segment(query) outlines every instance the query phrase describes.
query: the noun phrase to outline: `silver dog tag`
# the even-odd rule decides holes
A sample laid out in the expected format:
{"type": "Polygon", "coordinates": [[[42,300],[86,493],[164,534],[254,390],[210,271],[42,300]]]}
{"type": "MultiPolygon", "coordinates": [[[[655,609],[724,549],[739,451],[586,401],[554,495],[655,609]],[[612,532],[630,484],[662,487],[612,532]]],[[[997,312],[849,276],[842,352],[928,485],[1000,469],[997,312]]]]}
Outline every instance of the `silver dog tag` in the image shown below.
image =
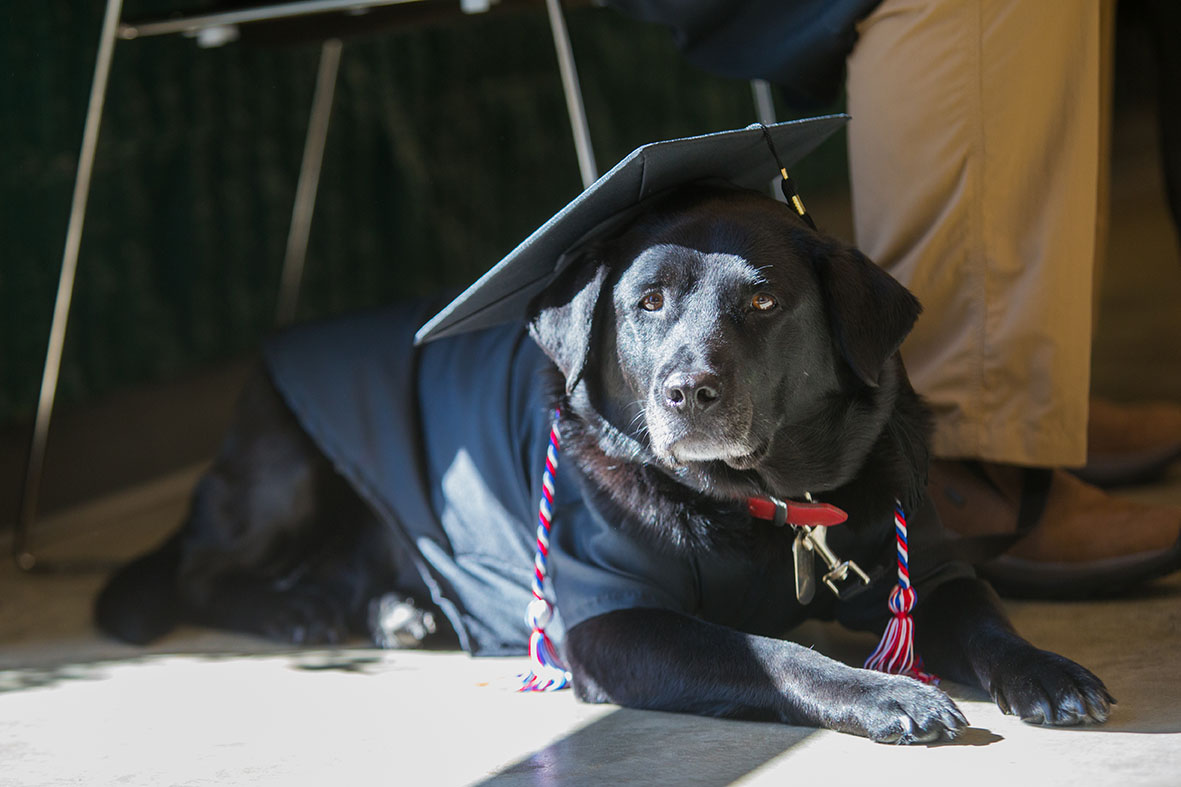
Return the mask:
{"type": "Polygon", "coordinates": [[[794,562],[795,590],[798,602],[803,605],[809,604],[815,595],[816,585],[816,580],[814,558],[812,546],[809,540],[810,535],[807,528],[800,528],[797,532],[792,548],[794,562]]]}

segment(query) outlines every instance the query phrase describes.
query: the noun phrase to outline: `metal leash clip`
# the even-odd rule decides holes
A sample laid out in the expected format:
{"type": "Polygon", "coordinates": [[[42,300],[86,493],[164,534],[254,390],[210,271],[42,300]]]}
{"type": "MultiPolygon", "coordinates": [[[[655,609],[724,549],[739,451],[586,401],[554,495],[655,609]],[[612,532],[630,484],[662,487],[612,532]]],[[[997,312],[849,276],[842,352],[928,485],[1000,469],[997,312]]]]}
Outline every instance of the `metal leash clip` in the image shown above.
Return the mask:
{"type": "Polygon", "coordinates": [[[797,543],[801,547],[819,555],[824,562],[828,570],[821,579],[838,598],[844,600],[844,594],[852,588],[857,590],[856,580],[860,581],[861,585],[868,585],[870,580],[867,574],[852,560],[842,561],[833,553],[826,543],[827,531],[826,527],[813,527],[803,526],[798,528],[797,543]],[[852,586],[845,583],[854,582],[852,586]]]}

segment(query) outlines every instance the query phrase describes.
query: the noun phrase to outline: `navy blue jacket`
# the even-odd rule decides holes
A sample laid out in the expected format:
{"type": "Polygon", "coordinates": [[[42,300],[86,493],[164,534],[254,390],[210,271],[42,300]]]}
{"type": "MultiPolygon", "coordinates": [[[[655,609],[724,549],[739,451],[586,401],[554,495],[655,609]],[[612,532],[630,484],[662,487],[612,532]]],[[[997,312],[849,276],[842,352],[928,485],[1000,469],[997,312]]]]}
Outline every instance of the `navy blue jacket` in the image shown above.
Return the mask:
{"type": "Polygon", "coordinates": [[[690,61],[704,70],[727,77],[764,79],[779,85],[789,103],[798,108],[826,106],[838,98],[843,87],[846,59],[857,41],[856,25],[878,6],[882,0],[607,0],[607,4],[633,17],[669,27],[679,48],[690,61]]]}
{"type": "MultiPolygon", "coordinates": [[[[434,310],[434,303],[379,311],[288,331],[269,342],[263,354],[272,379],[308,433],[395,536],[415,555],[422,586],[453,624],[465,649],[475,654],[500,655],[526,653],[530,630],[526,622],[544,460],[552,418],[546,384],[552,365],[517,323],[411,347],[414,331],[434,310]]],[[[753,568],[744,561],[710,555],[687,555],[659,549],[603,515],[595,492],[572,464],[559,458],[551,539],[549,595],[558,612],[548,631],[560,645],[564,630],[588,618],[621,608],[654,607],[683,612],[751,633],[779,636],[805,617],[840,618],[854,627],[881,630],[887,618],[886,597],[894,581],[893,549],[885,548],[879,565],[862,566],[880,579],[852,605],[838,606],[822,586],[806,612],[795,600],[791,565],[753,568]]],[[[921,598],[925,587],[971,569],[911,566],[921,598]]],[[[912,515],[911,543],[941,536],[936,519],[912,515]]]]}

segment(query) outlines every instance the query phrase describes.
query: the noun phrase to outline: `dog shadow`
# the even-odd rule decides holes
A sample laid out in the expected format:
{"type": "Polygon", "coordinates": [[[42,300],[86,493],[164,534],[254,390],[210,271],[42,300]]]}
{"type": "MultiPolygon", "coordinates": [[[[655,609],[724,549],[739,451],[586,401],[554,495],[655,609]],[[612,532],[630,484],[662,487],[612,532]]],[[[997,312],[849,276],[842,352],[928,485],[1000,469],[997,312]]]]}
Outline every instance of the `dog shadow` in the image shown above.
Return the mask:
{"type": "MultiPolygon", "coordinates": [[[[509,765],[479,784],[500,786],[520,784],[614,784],[635,783],[639,774],[659,774],[659,784],[732,784],[822,732],[816,729],[771,723],[711,719],[699,716],[620,708],[509,765]]],[[[967,728],[954,740],[927,745],[931,747],[960,746],[979,747],[998,742],[1004,738],[983,728],[967,728]]]]}
{"type": "Polygon", "coordinates": [[[1003,741],[1004,737],[985,728],[973,727],[967,727],[961,731],[955,739],[926,744],[928,748],[957,747],[982,747],[1003,741]]]}
{"type": "Polygon", "coordinates": [[[720,720],[690,715],[619,708],[506,767],[479,784],[483,785],[544,784],[633,784],[640,775],[659,774],[660,784],[730,784],[771,761],[818,732],[814,729],[767,723],[720,720]]]}

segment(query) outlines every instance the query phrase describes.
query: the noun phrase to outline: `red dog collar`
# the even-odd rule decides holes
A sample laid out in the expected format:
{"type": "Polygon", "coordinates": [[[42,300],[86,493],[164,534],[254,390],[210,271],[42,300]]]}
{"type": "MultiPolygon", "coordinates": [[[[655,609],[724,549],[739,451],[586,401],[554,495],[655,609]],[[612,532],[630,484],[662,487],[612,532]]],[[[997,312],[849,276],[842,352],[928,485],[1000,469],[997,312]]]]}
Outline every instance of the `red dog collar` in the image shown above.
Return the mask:
{"type": "Polygon", "coordinates": [[[752,497],[747,499],[748,512],[755,518],[771,521],[774,525],[779,527],[789,524],[795,527],[808,526],[817,526],[826,527],[843,523],[848,519],[847,512],[833,505],[825,503],[788,501],[772,497],[760,498],[752,497]]]}

